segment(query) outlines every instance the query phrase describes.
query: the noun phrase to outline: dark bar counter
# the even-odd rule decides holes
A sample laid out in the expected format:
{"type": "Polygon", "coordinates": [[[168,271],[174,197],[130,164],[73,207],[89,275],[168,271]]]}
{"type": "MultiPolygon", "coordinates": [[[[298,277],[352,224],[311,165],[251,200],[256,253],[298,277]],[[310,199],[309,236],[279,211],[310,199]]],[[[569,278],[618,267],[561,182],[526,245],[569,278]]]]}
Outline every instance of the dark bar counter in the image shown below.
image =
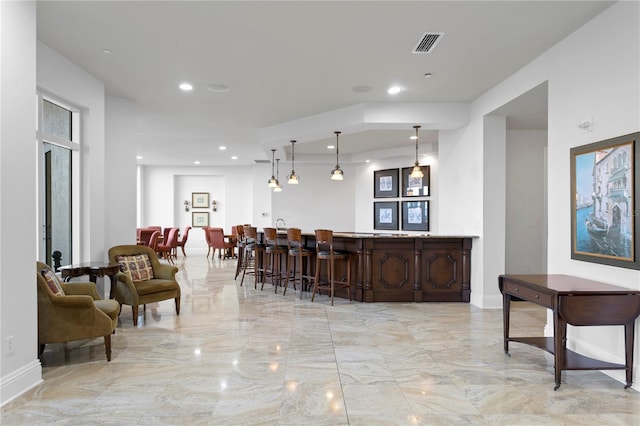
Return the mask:
{"type": "MultiPolygon", "coordinates": [[[[446,236],[406,234],[391,234],[334,232],[334,249],[352,252],[352,298],[359,301],[372,302],[470,302],[470,269],[472,236],[446,236]]],[[[303,233],[305,247],[315,249],[315,233],[303,233]]],[[[346,269],[341,262],[336,262],[337,277],[346,275],[346,269]]],[[[286,245],[286,231],[280,230],[278,243],[286,245]]],[[[336,290],[337,297],[347,297],[346,289],[342,294],[336,290]]]]}

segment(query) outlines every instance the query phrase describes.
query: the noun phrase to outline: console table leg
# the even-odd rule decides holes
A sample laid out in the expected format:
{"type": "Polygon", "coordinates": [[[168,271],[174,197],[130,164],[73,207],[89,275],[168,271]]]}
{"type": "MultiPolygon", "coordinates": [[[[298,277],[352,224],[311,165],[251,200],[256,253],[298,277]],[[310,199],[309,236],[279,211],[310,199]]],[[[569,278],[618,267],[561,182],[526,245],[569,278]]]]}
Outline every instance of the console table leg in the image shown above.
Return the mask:
{"type": "Polygon", "coordinates": [[[507,294],[503,294],[503,321],[504,343],[504,352],[510,357],[509,350],[509,335],[510,313],[510,306],[511,296],[507,294]]]}
{"type": "Polygon", "coordinates": [[[554,360],[555,382],[554,392],[560,387],[561,383],[562,368],[564,364],[566,339],[566,322],[559,318],[558,309],[554,310],[554,360]]]}
{"type": "Polygon", "coordinates": [[[625,389],[630,388],[632,384],[633,366],[633,357],[634,335],[634,331],[635,321],[631,321],[624,325],[625,331],[625,350],[626,384],[625,389]]]}

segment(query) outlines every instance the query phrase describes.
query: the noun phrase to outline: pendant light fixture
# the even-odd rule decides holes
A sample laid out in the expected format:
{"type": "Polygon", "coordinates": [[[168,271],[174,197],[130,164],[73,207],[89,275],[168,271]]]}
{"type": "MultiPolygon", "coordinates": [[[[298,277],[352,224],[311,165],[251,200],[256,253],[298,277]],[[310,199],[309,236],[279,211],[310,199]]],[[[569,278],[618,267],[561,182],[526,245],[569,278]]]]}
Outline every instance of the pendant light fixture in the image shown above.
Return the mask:
{"type": "Polygon", "coordinates": [[[275,186],[273,191],[276,192],[281,192],[282,190],[282,188],[279,182],[279,163],[280,159],[276,159],[276,186],[275,186]]]}
{"type": "Polygon", "coordinates": [[[292,168],[291,173],[288,177],[288,184],[296,184],[296,186],[299,182],[299,178],[295,173],[294,167],[295,169],[295,157],[294,146],[296,142],[295,140],[291,140],[292,154],[292,168]]]}
{"type": "Polygon", "coordinates": [[[421,178],[424,176],[422,170],[421,166],[419,165],[418,158],[418,130],[419,130],[421,126],[417,125],[412,127],[415,129],[416,135],[412,138],[415,138],[415,144],[416,156],[415,163],[411,171],[410,176],[412,178],[421,178]]]}
{"type": "Polygon", "coordinates": [[[274,158],[276,149],[271,149],[272,153],[272,160],[271,165],[272,163],[272,175],[270,179],[268,181],[268,187],[273,188],[275,188],[277,185],[277,181],[274,174],[274,158]]]}
{"type": "Polygon", "coordinates": [[[331,177],[332,180],[339,180],[339,181],[343,180],[343,170],[340,168],[339,163],[339,137],[340,131],[335,131],[336,137],[336,167],[332,170],[331,177]]]}

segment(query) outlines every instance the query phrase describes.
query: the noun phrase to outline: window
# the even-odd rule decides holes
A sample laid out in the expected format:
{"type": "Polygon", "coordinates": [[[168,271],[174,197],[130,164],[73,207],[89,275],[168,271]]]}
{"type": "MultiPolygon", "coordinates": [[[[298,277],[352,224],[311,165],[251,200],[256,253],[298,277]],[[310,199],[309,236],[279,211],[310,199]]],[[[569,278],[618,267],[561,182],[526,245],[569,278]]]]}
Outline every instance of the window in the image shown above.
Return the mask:
{"type": "Polygon", "coordinates": [[[38,101],[37,141],[40,154],[39,205],[40,234],[39,259],[54,267],[73,263],[77,244],[74,244],[74,230],[79,229],[79,201],[73,195],[77,190],[79,181],[76,173],[79,149],[79,112],[58,102],[40,95],[38,101]]]}

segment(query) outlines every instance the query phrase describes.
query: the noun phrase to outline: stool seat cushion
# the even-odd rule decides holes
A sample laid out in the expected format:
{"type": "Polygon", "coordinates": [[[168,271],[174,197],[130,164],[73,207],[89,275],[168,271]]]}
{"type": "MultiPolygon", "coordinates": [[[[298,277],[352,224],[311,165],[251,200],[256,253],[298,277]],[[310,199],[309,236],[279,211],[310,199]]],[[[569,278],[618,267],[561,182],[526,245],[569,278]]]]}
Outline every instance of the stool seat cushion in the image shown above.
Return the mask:
{"type": "MultiPolygon", "coordinates": [[[[349,256],[349,253],[341,251],[336,251],[335,249],[333,253],[334,258],[345,258],[349,256]]],[[[331,255],[330,251],[326,251],[322,250],[317,252],[317,256],[321,258],[329,258],[331,255]]]]}
{"type": "Polygon", "coordinates": [[[301,248],[291,248],[293,249],[289,249],[289,255],[297,255],[301,252],[302,255],[309,254],[314,254],[315,252],[315,250],[305,248],[299,249],[301,248]]]}

